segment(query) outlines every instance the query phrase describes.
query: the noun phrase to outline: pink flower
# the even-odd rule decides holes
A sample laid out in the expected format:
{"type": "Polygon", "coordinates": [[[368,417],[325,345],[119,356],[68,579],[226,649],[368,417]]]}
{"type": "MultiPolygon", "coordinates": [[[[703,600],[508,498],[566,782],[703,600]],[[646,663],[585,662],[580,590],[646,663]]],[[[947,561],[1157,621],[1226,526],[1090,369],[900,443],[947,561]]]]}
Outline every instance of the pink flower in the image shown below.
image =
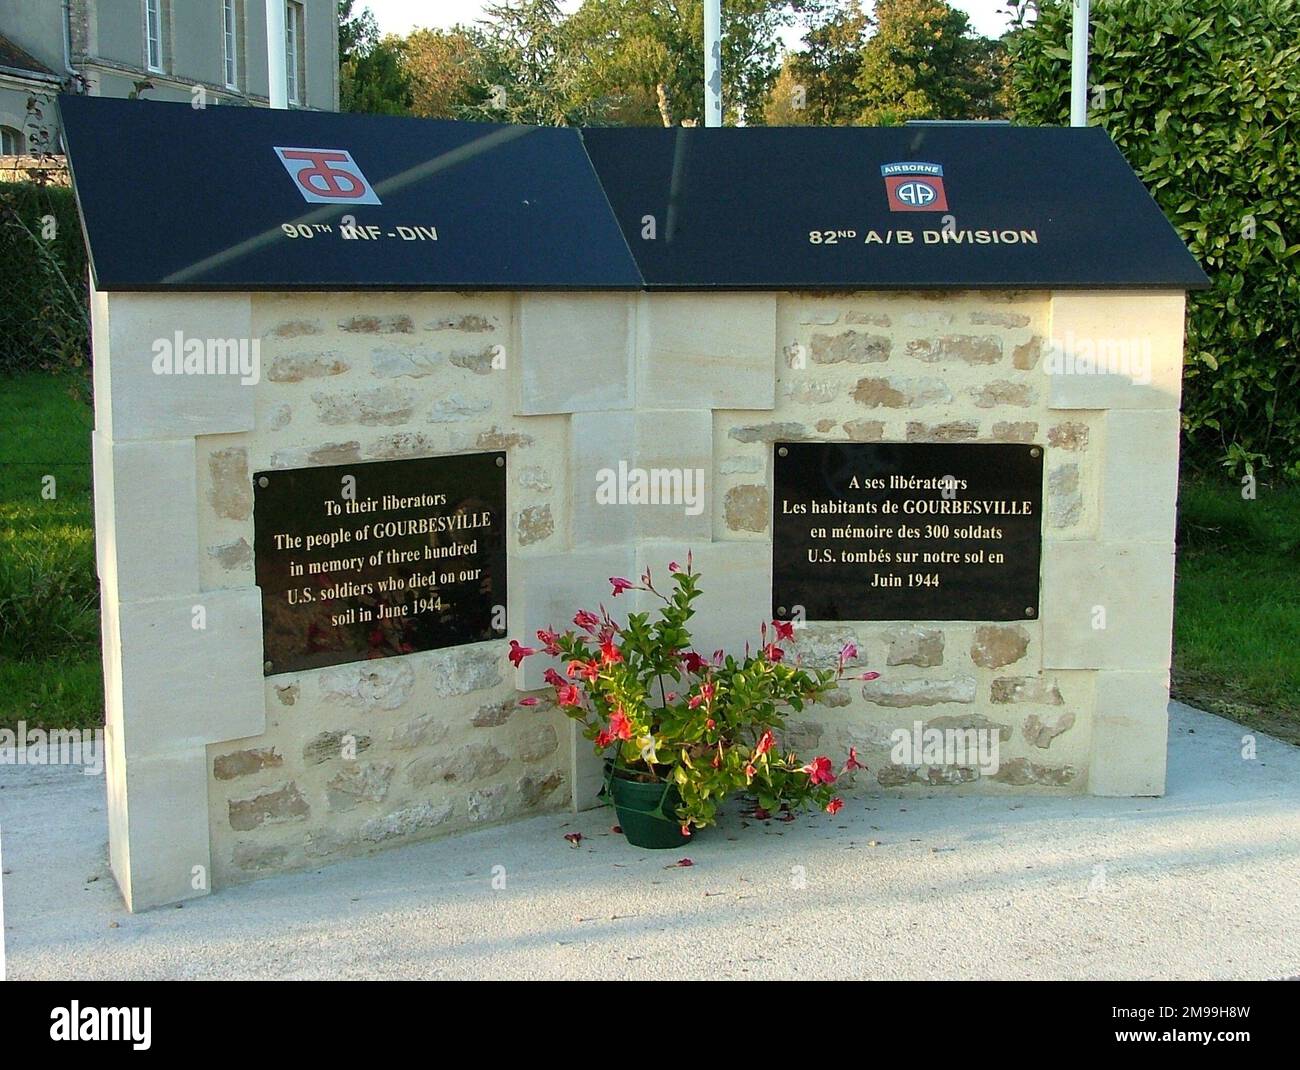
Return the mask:
{"type": "Polygon", "coordinates": [[[879,678],[880,674],[878,672],[870,671],[869,672],[865,672],[855,677],[857,679],[865,681],[871,681],[879,678]]]}
{"type": "Polygon", "coordinates": [[[566,682],[553,667],[547,668],[544,674],[544,678],[545,682],[557,688],[565,686],[566,682]]]}
{"type": "Polygon", "coordinates": [[[537,639],[542,642],[545,652],[551,656],[557,656],[561,653],[558,643],[559,634],[555,632],[547,629],[539,629],[537,632],[537,639]]]}
{"type": "Polygon", "coordinates": [[[537,651],[535,648],[522,646],[515,640],[510,640],[510,648],[508,654],[508,658],[515,667],[519,667],[521,663],[526,657],[534,655],[537,651]]]}
{"type": "Polygon", "coordinates": [[[622,740],[630,740],[634,732],[630,721],[621,707],[615,709],[609,720],[609,729],[613,736],[622,740]]]}
{"type": "Polygon", "coordinates": [[[600,624],[600,618],[589,611],[585,610],[581,610],[574,616],[574,622],[576,626],[590,633],[594,634],[597,628],[600,624]]]}
{"type": "Polygon", "coordinates": [[[624,660],[612,636],[603,640],[600,646],[601,656],[604,664],[613,664],[624,660]]]}
{"type": "MultiPolygon", "coordinates": [[[[682,837],[689,837],[691,834],[690,828],[688,824],[683,824],[680,829],[682,837]]],[[[678,866],[689,866],[694,865],[692,861],[688,859],[679,860],[678,866]]]]}
{"type": "Polygon", "coordinates": [[[582,834],[577,832],[564,834],[564,839],[574,848],[578,847],[583,838],[582,834]]]}
{"type": "Polygon", "coordinates": [[[557,703],[562,706],[577,707],[581,702],[581,693],[577,687],[573,685],[567,684],[557,688],[557,703]]]}
{"type": "Polygon", "coordinates": [[[675,702],[678,696],[675,691],[668,691],[665,696],[665,702],[670,703],[675,702]]]}
{"type": "Polygon", "coordinates": [[[706,682],[700,685],[699,693],[693,696],[688,702],[689,709],[696,709],[701,705],[712,700],[715,692],[715,685],[710,682],[706,682]]]}
{"type": "Polygon", "coordinates": [[[595,740],[595,744],[598,749],[603,749],[613,742],[615,737],[612,733],[607,730],[601,730],[598,734],[595,740]]]}
{"type": "Polygon", "coordinates": [[[771,731],[767,729],[757,743],[755,751],[755,758],[761,757],[771,751],[775,743],[774,737],[771,731]]]}
{"type": "Polygon", "coordinates": [[[830,800],[825,809],[827,813],[833,815],[838,813],[843,806],[843,798],[835,797],[830,800]]]}
{"type": "Polygon", "coordinates": [[[714,651],[712,658],[713,664],[720,667],[723,663],[725,659],[725,653],[721,648],[714,651]]]}
{"type": "Polygon", "coordinates": [[[757,771],[755,766],[751,763],[747,763],[744,771],[748,780],[751,780],[755,776],[757,771]]]}
{"type": "Polygon", "coordinates": [[[636,586],[630,581],[621,577],[610,577],[608,581],[612,584],[613,590],[613,596],[617,596],[624,591],[632,589],[636,586]]]}
{"type": "Polygon", "coordinates": [[[590,682],[594,682],[599,677],[600,665],[596,660],[586,661],[576,660],[570,661],[566,671],[570,678],[581,675],[590,682]]]}
{"type": "Polygon", "coordinates": [[[712,718],[708,718],[706,721],[706,729],[713,730],[716,726],[716,721],[712,718]]]}
{"type": "Polygon", "coordinates": [[[857,756],[855,747],[850,747],[849,755],[842,771],[847,772],[859,769],[866,770],[867,766],[859,761],[857,756]]]}
{"type": "Polygon", "coordinates": [[[858,650],[856,646],[853,642],[849,641],[844,644],[839,654],[839,660],[842,664],[858,657],[858,650]]]}
{"type": "Polygon", "coordinates": [[[802,768],[802,771],[808,775],[813,785],[833,783],[836,778],[829,758],[824,756],[818,756],[810,763],[802,768]]]}
{"type": "Polygon", "coordinates": [[[778,641],[793,640],[794,630],[793,622],[785,622],[773,619],[772,624],[778,641]]]}
{"type": "Polygon", "coordinates": [[[670,573],[676,573],[680,571],[680,567],[677,562],[673,561],[668,564],[668,569],[670,573]]]}
{"type": "Polygon", "coordinates": [[[712,767],[716,769],[721,767],[722,762],[721,755],[715,754],[712,760],[712,767]]]}
{"type": "Polygon", "coordinates": [[[539,701],[536,697],[529,696],[524,698],[519,701],[518,705],[528,707],[538,705],[539,701]]]}
{"type": "Polygon", "coordinates": [[[685,670],[693,674],[701,674],[709,665],[699,654],[692,650],[683,655],[681,659],[682,665],[685,670]]]}
{"type": "Polygon", "coordinates": [[[784,651],[774,642],[764,647],[762,650],[763,655],[770,661],[774,663],[779,662],[783,659],[784,651]]]}

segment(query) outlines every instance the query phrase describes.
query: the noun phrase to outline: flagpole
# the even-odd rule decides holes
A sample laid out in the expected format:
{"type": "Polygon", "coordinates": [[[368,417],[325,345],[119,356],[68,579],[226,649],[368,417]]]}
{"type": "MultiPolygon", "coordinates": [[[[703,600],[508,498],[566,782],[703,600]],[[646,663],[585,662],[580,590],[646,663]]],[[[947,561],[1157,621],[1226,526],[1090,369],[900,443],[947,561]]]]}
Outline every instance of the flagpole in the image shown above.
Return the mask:
{"type": "Polygon", "coordinates": [[[722,114],[721,57],[720,53],[721,37],[721,0],[705,0],[704,6],[705,94],[704,118],[706,127],[722,127],[722,114]]]}
{"type": "Polygon", "coordinates": [[[1082,127],[1087,125],[1089,0],[1074,0],[1073,15],[1071,79],[1071,127],[1082,127]]]}
{"type": "Polygon", "coordinates": [[[270,108],[283,109],[288,107],[287,90],[286,38],[286,9],[284,0],[265,0],[267,40],[268,92],[270,108]]]}

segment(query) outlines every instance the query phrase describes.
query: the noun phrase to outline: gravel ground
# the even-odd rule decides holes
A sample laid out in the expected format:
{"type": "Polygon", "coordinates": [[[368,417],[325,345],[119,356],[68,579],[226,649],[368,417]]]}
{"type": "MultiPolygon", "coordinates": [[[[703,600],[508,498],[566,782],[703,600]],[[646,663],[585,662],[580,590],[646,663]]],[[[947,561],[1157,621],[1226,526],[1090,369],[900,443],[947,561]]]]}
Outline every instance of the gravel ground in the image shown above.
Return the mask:
{"type": "Polygon", "coordinates": [[[1160,799],[934,797],[850,799],[840,815],[741,828],[736,820],[690,846],[691,867],[670,866],[681,853],[639,851],[609,832],[611,811],[549,816],[227,889],[181,907],[128,915],[106,867],[104,781],[72,769],[0,765],[0,831],[3,835],[5,935],[10,979],[230,978],[1270,978],[1300,973],[1300,749],[1260,736],[1256,761],[1241,760],[1242,727],[1174,702],[1167,795],[1160,799]],[[504,867],[505,888],[493,889],[493,868],[504,867]],[[562,837],[577,830],[585,839],[574,849],[562,837]]]}

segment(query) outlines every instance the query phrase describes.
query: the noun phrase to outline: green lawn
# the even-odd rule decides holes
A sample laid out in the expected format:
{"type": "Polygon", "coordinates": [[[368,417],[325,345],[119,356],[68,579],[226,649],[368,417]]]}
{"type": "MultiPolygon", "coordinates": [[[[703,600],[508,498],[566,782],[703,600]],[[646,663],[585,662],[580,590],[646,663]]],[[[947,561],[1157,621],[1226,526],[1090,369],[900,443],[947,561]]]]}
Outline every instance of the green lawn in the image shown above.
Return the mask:
{"type": "MultiPolygon", "coordinates": [[[[82,727],[103,721],[89,460],[91,413],[84,381],[39,374],[0,379],[0,658],[0,728],[22,719],[32,727],[82,727]],[[42,497],[44,476],[55,476],[57,498],[42,497]]],[[[1238,485],[1185,485],[1180,500],[1178,579],[1175,624],[1174,692],[1180,699],[1300,744],[1300,488],[1273,489],[1261,484],[1256,500],[1243,500],[1238,485]]]]}
{"type": "Polygon", "coordinates": [[[0,379],[0,727],[11,727],[20,719],[32,727],[82,727],[102,724],[102,688],[98,649],[98,593],[94,564],[90,453],[91,414],[87,387],[83,379],[36,373],[0,379]]]}
{"type": "Polygon", "coordinates": [[[1273,489],[1260,484],[1255,501],[1242,499],[1240,485],[1210,486],[1202,484],[1183,487],[1180,497],[1173,687],[1175,697],[1295,743],[1300,743],[1300,488],[1273,489]]]}

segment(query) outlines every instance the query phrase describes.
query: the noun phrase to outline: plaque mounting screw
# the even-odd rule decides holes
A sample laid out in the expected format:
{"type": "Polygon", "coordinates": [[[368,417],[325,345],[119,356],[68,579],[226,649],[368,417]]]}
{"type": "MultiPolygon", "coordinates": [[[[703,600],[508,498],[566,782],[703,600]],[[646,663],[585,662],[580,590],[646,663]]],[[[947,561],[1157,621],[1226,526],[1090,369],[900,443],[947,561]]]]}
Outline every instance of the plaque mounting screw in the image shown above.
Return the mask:
{"type": "Polygon", "coordinates": [[[495,462],[497,467],[503,467],[505,464],[505,457],[497,457],[495,462]]]}
{"type": "Polygon", "coordinates": [[[1037,447],[1033,447],[1030,452],[1031,457],[1038,458],[1041,454],[1041,449],[1037,447]]]}
{"type": "Polygon", "coordinates": [[[1035,607],[1027,607],[1024,614],[1028,617],[1033,617],[1036,615],[1036,611],[1035,607]]]}
{"type": "Polygon", "coordinates": [[[778,448],[778,455],[782,457],[788,456],[788,449],[783,446],[778,448]]]}
{"type": "Polygon", "coordinates": [[[265,476],[261,476],[258,480],[258,485],[263,488],[269,487],[269,479],[265,476]]]}
{"type": "Polygon", "coordinates": [[[270,672],[273,667],[273,663],[269,660],[264,662],[264,672],[270,672]]]}
{"type": "Polygon", "coordinates": [[[777,616],[781,618],[786,617],[787,610],[785,606],[779,606],[777,610],[777,616]]]}

